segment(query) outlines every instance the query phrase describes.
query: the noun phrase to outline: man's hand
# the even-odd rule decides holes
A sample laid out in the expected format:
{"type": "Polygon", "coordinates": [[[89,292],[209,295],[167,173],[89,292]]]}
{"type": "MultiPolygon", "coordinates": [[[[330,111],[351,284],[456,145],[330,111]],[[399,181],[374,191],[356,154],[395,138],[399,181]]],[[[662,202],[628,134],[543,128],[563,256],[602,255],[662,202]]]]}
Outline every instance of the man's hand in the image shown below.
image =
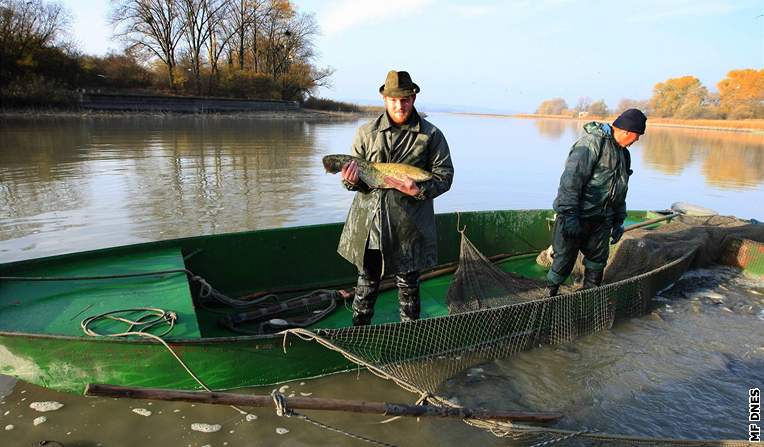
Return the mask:
{"type": "Polygon", "coordinates": [[[357,185],[359,179],[358,172],[358,166],[356,160],[352,160],[343,166],[341,170],[341,176],[342,180],[347,182],[353,185],[357,185]]]}
{"type": "Polygon", "coordinates": [[[565,239],[582,239],[584,236],[584,230],[579,219],[578,214],[565,214],[562,218],[562,234],[565,239]]]}
{"type": "Polygon", "coordinates": [[[391,176],[385,176],[385,183],[391,186],[399,191],[404,194],[411,196],[415,196],[419,193],[420,189],[414,180],[407,176],[406,175],[405,180],[399,180],[391,176]]]}
{"type": "Polygon", "coordinates": [[[625,230],[622,223],[618,225],[614,225],[611,230],[611,244],[615,244],[620,240],[623,235],[625,230]]]}

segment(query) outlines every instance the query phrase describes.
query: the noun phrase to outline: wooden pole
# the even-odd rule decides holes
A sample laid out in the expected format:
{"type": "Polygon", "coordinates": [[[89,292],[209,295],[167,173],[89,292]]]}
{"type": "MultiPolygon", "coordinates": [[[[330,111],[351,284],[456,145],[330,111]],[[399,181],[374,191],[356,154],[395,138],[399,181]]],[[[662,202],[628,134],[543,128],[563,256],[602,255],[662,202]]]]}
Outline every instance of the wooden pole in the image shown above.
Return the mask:
{"type": "Polygon", "coordinates": [[[679,216],[682,213],[673,213],[670,214],[651,219],[641,222],[630,225],[625,228],[624,231],[625,232],[644,227],[663,221],[679,216]]]}
{"type": "MultiPolygon", "coordinates": [[[[299,397],[284,398],[287,408],[311,410],[344,411],[392,416],[411,416],[418,417],[427,416],[503,420],[527,422],[550,422],[562,417],[562,413],[552,412],[536,412],[489,410],[459,407],[455,408],[353,400],[299,397]]],[[[249,395],[234,393],[217,392],[183,391],[150,388],[130,387],[102,384],[87,384],[84,395],[89,396],[174,401],[255,407],[274,407],[273,397],[267,395],[249,395]]]]}

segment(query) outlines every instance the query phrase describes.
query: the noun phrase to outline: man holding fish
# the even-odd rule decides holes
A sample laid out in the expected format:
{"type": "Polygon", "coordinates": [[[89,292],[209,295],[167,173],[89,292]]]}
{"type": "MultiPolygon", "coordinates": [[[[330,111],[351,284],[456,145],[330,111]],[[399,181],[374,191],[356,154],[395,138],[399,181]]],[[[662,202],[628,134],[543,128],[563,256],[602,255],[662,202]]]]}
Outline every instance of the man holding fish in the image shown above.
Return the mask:
{"type": "Polygon", "coordinates": [[[367,325],[371,323],[381,277],[389,273],[394,273],[399,296],[401,321],[418,320],[420,311],[419,274],[421,270],[435,266],[437,261],[437,247],[433,199],[450,189],[454,172],[448,145],[441,131],[420,116],[414,107],[416,95],[420,90],[406,71],[390,71],[379,90],[384,99],[385,113],[358,129],[351,150],[352,156],[328,156],[323,159],[328,172],[341,172],[343,185],[349,190],[357,192],[353,201],[339,242],[338,253],[357,267],[359,274],[352,308],[354,325],[367,325]]]}

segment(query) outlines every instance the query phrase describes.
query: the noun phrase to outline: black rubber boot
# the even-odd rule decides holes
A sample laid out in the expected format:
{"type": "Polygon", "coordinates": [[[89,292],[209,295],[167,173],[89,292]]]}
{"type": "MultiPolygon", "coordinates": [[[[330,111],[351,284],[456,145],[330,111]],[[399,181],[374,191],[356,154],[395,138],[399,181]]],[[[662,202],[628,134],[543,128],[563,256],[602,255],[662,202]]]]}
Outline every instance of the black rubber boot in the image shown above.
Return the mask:
{"type": "Polygon", "coordinates": [[[379,281],[374,281],[364,274],[359,275],[355,294],[352,305],[352,318],[353,326],[361,326],[370,324],[374,313],[374,306],[378,295],[379,285],[379,281]]]}
{"type": "Polygon", "coordinates": [[[558,284],[548,284],[545,289],[545,296],[548,297],[552,297],[560,295],[559,290],[560,285],[558,284]]]}
{"type": "Polygon", "coordinates": [[[600,286],[603,280],[603,271],[594,271],[587,269],[585,269],[583,284],[581,290],[588,289],[600,286]]]}
{"type": "Polygon", "coordinates": [[[398,288],[399,306],[400,321],[404,322],[419,319],[420,313],[420,301],[419,272],[410,272],[396,275],[396,284],[398,288]]]}

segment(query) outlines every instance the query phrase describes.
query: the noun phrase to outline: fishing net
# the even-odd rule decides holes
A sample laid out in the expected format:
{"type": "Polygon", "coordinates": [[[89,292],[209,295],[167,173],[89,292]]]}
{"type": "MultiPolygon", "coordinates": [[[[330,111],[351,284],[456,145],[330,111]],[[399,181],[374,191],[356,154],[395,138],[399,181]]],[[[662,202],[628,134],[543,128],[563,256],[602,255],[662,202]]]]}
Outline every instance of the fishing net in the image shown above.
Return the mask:
{"type": "MultiPolygon", "coordinates": [[[[635,317],[649,312],[651,299],[660,291],[673,283],[689,268],[713,263],[730,250],[730,244],[741,239],[764,241],[764,225],[752,225],[738,219],[715,216],[706,218],[682,217],[657,229],[634,231],[615,247],[605,274],[606,283],[602,287],[575,291],[569,287],[562,296],[547,298],[543,296],[544,281],[525,278],[506,272],[483,256],[463,232],[459,265],[447,296],[450,315],[410,322],[321,330],[314,333],[298,329],[289,332],[317,341],[343,354],[351,360],[417,394],[432,404],[455,406],[446,396],[446,381],[474,365],[500,358],[543,344],[560,344],[609,328],[617,317],[635,317]]],[[[695,445],[748,445],[734,441],[699,441],[654,439],[610,435],[586,431],[574,431],[488,421],[466,420],[471,424],[487,429],[495,434],[511,438],[519,445],[695,445]]]]}

